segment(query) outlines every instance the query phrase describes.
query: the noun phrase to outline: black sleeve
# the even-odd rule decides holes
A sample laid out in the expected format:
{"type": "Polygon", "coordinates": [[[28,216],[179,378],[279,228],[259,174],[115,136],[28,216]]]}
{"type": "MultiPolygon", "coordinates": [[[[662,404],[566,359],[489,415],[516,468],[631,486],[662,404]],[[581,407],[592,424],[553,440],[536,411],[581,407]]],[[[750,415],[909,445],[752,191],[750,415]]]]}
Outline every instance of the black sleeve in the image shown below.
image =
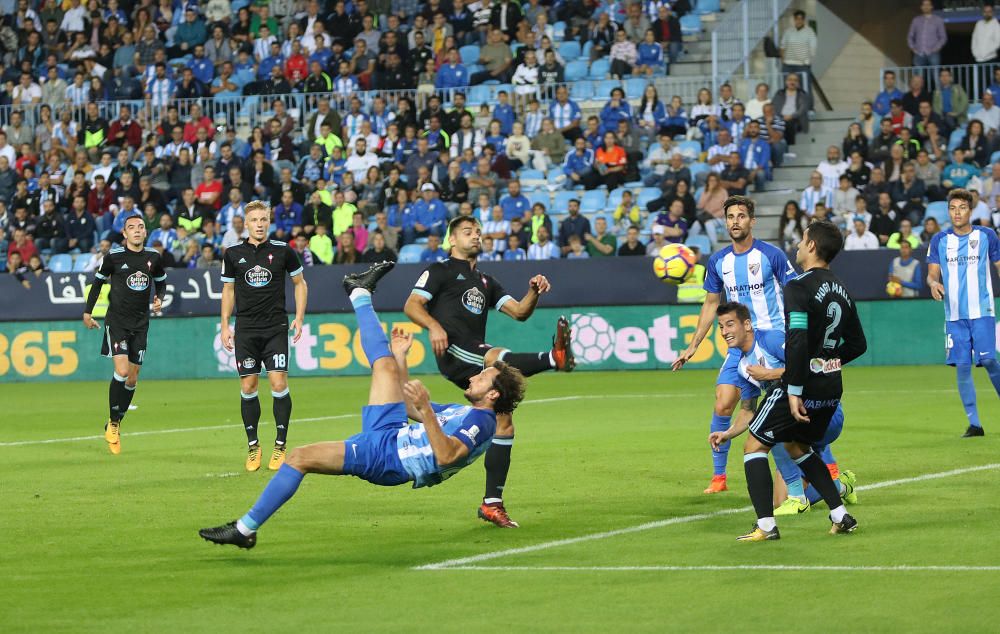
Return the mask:
{"type": "Polygon", "coordinates": [[[784,288],[784,299],[786,311],[787,332],[785,346],[786,363],[784,377],[790,395],[801,396],[804,384],[808,376],[809,368],[808,334],[809,320],[808,310],[810,297],[799,280],[788,283],[784,288]]]}
{"type": "Polygon", "coordinates": [[[445,281],[445,273],[443,267],[437,264],[433,264],[426,269],[418,278],[411,293],[420,295],[430,301],[439,292],[445,281]]]}
{"type": "Polygon", "coordinates": [[[489,306],[496,310],[500,310],[503,304],[512,296],[507,293],[499,281],[491,276],[487,276],[488,285],[488,297],[487,299],[489,306]]]}
{"type": "Polygon", "coordinates": [[[841,334],[842,340],[838,353],[842,364],[847,364],[856,359],[865,353],[867,349],[867,341],[857,312],[856,303],[852,300],[849,306],[848,314],[845,317],[843,329],[841,334]]]}
{"type": "Polygon", "coordinates": [[[152,272],[155,286],[155,296],[162,300],[164,298],[166,290],[166,280],[167,278],[162,258],[158,257],[155,260],[152,272]]]}
{"type": "Polygon", "coordinates": [[[293,277],[302,274],[303,270],[303,266],[297,253],[290,246],[286,245],[285,254],[285,267],[288,274],[293,277]]]}
{"type": "Polygon", "coordinates": [[[109,281],[114,271],[111,254],[105,255],[99,268],[95,273],[94,280],[91,286],[91,289],[86,302],[85,313],[91,314],[98,300],[103,284],[109,281]]]}

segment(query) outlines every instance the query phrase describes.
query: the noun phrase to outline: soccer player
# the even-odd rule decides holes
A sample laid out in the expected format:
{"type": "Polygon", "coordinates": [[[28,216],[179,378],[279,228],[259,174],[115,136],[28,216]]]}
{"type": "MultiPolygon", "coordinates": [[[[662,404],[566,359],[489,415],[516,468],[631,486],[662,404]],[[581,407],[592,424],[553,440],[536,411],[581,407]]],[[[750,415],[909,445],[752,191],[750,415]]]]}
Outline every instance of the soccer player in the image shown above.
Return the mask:
{"type": "Polygon", "coordinates": [[[269,470],[277,470],[285,459],[287,435],[292,406],[287,380],[289,354],[288,331],[293,330],[295,343],[300,338],[307,300],[307,287],[298,255],[287,243],[269,239],[271,211],[267,203],[255,200],[247,204],[244,211],[248,238],[226,250],[222,263],[221,341],[227,350],[234,351],[241,384],[241,414],[249,445],[245,466],[247,471],[257,471],[261,464],[261,451],[257,432],[261,409],[258,397],[258,378],[261,368],[266,368],[271,389],[276,430],[276,440],[268,466],[269,470]],[[293,281],[295,304],[295,318],[289,326],[285,309],[285,274],[293,281]],[[237,311],[234,342],[234,333],[228,322],[235,306],[237,311]]]}
{"type": "MultiPolygon", "coordinates": [[[[570,346],[570,327],[564,316],[558,320],[552,350],[536,353],[513,353],[506,349],[485,343],[488,310],[495,309],[519,321],[526,321],[534,311],[540,296],[551,289],[545,276],[537,275],[529,279],[529,289],[520,302],[507,294],[497,280],[477,269],[477,259],[481,251],[481,226],[473,217],[459,216],[449,223],[449,232],[452,247],[449,259],[431,265],[420,275],[404,308],[405,314],[415,323],[429,331],[430,340],[441,374],[463,390],[468,384],[469,379],[500,360],[518,369],[526,377],[548,370],[571,372],[576,365],[570,346]]],[[[514,435],[514,425],[509,412],[499,412],[497,419],[497,432],[485,456],[486,491],[477,515],[482,519],[503,528],[515,528],[519,525],[509,517],[503,503],[503,492],[510,466],[510,458],[514,435]]]]}
{"type": "MultiPolygon", "coordinates": [[[[754,202],[746,196],[731,196],[724,203],[725,222],[733,244],[711,255],[707,268],[704,289],[707,293],[699,318],[698,324],[688,347],[672,365],[673,372],[679,370],[693,357],[712,326],[724,292],[726,301],[737,301],[749,307],[754,328],[773,330],[784,330],[784,309],[781,287],[796,274],[782,249],[753,238],[752,230],[756,223],[754,202]]],[[[730,351],[717,378],[714,410],[709,432],[724,431],[729,427],[730,419],[740,399],[738,367],[740,354],[730,351]]],[[[712,453],[713,475],[709,486],[704,492],[710,494],[727,491],[726,472],[729,443],[725,443],[712,453]]]]}
{"type": "Polygon", "coordinates": [[[112,454],[117,455],[121,452],[120,425],[131,404],[146,349],[150,306],[150,288],[155,285],[155,295],[152,305],[153,312],[160,311],[166,288],[166,277],[160,256],[154,249],[145,247],[146,229],[142,217],[136,213],[124,220],[125,246],[113,245],[95,274],[82,318],[85,326],[94,330],[101,325],[91,316],[104,284],[110,280],[111,288],[102,341],[101,354],[113,360],[114,370],[109,389],[110,414],[105,429],[105,439],[112,454]]]}
{"type": "Polygon", "coordinates": [[[994,229],[971,225],[972,194],[964,189],[953,189],[948,196],[948,208],[952,227],[935,235],[930,244],[927,256],[928,271],[927,282],[934,299],[943,301],[946,325],[946,364],[956,367],[958,388],[969,425],[962,438],[985,436],[978,416],[976,393],[972,377],[972,365],[985,367],[996,392],[1000,395],[1000,366],[995,357],[996,344],[994,299],[989,262],[1000,270],[1000,243],[994,229]]]}
{"type": "Polygon", "coordinates": [[[757,516],[753,529],[737,539],[744,541],[775,540],[781,538],[775,522],[772,500],[773,482],[767,458],[768,451],[779,443],[784,443],[786,450],[830,508],[831,534],[848,533],[857,529],[858,523],[846,510],[829,470],[811,446],[822,440],[840,403],[843,390],[841,367],[865,353],[867,344],[854,302],[841,282],[828,268],[843,246],[843,237],[837,227],[828,221],[817,221],[807,228],[798,246],[796,260],[805,272],[785,285],[784,296],[787,317],[786,364],[781,383],[770,388],[763,404],[749,425],[750,434],[744,445],[744,466],[749,494],[757,516]]]}
{"type": "Polygon", "coordinates": [[[391,347],[372,305],[371,295],[380,279],[393,268],[393,262],[380,262],[361,274],[344,276],[344,285],[355,311],[363,349],[372,366],[372,379],[367,406],[362,409],[362,430],[344,441],[319,443],[294,449],[253,506],[241,519],[218,527],[202,529],[199,533],[204,539],[220,544],[232,544],[242,548],[252,548],[256,541],[256,532],[262,524],[292,497],[305,474],[353,475],[377,485],[395,486],[411,482],[414,489],[439,484],[476,460],[487,448],[495,432],[497,414],[511,414],[523,397],[525,384],[519,371],[501,362],[484,369],[469,379],[464,394],[470,405],[431,403],[428,391],[419,381],[408,381],[406,355],[412,342],[412,335],[399,330],[393,330],[391,347]],[[418,422],[408,425],[408,417],[418,422]]]}
{"type": "MultiPolygon", "coordinates": [[[[756,410],[757,400],[761,393],[783,377],[785,362],[785,332],[777,330],[754,330],[748,307],[738,302],[728,302],[720,305],[717,311],[719,330],[730,349],[740,353],[739,365],[741,410],[727,431],[710,433],[709,442],[714,448],[740,435],[745,431],[756,410]]],[[[781,444],[772,449],[776,465],[788,492],[775,502],[775,516],[794,515],[810,511],[810,502],[820,500],[814,488],[809,486],[810,497],[804,489],[801,471],[781,444]]],[[[839,405],[821,442],[813,445],[829,468],[836,463],[829,446],[839,437],[843,428],[844,414],[839,405]]],[[[856,478],[853,472],[846,470],[834,478],[841,495],[849,503],[856,503],[856,478]]]]}

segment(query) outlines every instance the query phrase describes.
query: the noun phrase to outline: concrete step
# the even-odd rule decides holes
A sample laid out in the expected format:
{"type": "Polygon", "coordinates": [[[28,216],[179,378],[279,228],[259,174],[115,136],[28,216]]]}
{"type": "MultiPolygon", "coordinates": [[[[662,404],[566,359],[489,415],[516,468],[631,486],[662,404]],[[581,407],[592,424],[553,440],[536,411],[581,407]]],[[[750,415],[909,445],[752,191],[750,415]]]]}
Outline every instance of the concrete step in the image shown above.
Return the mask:
{"type": "Polygon", "coordinates": [[[686,57],[677,63],[670,66],[669,71],[670,76],[677,77],[688,77],[701,76],[705,77],[706,85],[708,85],[712,70],[710,61],[690,61],[691,57],[686,57]]]}

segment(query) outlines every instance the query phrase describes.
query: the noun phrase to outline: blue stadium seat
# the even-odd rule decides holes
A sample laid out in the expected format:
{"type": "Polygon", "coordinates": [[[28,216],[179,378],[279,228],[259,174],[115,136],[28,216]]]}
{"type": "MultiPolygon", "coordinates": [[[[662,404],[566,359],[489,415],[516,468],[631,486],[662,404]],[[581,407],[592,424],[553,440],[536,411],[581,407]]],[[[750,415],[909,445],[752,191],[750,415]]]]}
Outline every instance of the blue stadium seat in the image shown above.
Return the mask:
{"type": "Polygon", "coordinates": [[[48,266],[51,271],[55,273],[64,273],[71,272],[73,267],[73,260],[71,256],[67,254],[55,254],[49,259],[48,266]]]}
{"type": "Polygon", "coordinates": [[[644,187],[639,193],[637,199],[637,205],[642,209],[646,209],[650,202],[662,196],[662,193],[660,189],[653,187],[644,187]]]}
{"type": "Polygon", "coordinates": [[[556,193],[554,202],[552,206],[552,210],[558,210],[561,212],[565,212],[568,208],[569,201],[573,199],[581,199],[579,192],[563,190],[556,193]]]}
{"type": "Polygon", "coordinates": [[[571,40],[560,42],[558,49],[559,54],[562,56],[567,63],[577,59],[581,56],[582,50],[580,45],[577,41],[571,40]]]}
{"type": "Polygon", "coordinates": [[[491,99],[491,94],[490,87],[485,85],[477,85],[469,88],[468,99],[468,103],[476,106],[486,103],[490,103],[491,99]]]}
{"type": "Polygon", "coordinates": [[[532,188],[547,185],[546,174],[539,170],[527,168],[524,168],[519,171],[518,177],[522,184],[532,188]]]}
{"type": "Polygon", "coordinates": [[[565,82],[577,82],[587,77],[588,71],[588,63],[584,60],[576,60],[567,62],[564,73],[565,82]]]}
{"type": "Polygon", "coordinates": [[[714,13],[719,13],[721,10],[721,4],[720,0],[697,0],[694,11],[698,16],[714,13]]]}
{"type": "Polygon", "coordinates": [[[623,83],[619,80],[613,79],[601,79],[595,82],[595,97],[599,99],[610,99],[610,94],[613,89],[622,87],[623,83]]]}
{"type": "Polygon", "coordinates": [[[554,185],[559,183],[565,180],[565,176],[561,168],[562,167],[554,167],[549,170],[547,174],[547,181],[549,185],[554,185]]]}
{"type": "Polygon", "coordinates": [[[414,263],[419,262],[422,253],[424,249],[423,245],[417,244],[410,244],[402,247],[399,253],[398,259],[399,263],[414,263]]]}
{"type": "Polygon", "coordinates": [[[984,109],[981,103],[975,103],[977,104],[972,104],[968,107],[967,114],[968,118],[971,120],[975,114],[984,109]]]}
{"type": "Polygon", "coordinates": [[[74,259],[73,263],[72,272],[84,272],[89,262],[90,258],[89,254],[81,254],[74,259]]]}
{"type": "MultiPolygon", "coordinates": [[[[586,80],[578,80],[570,84],[571,88],[570,93],[571,98],[579,102],[591,99],[594,95],[593,90],[593,82],[586,80]]],[[[585,63],[581,62],[580,63],[585,66],[585,63]]],[[[576,62],[572,62],[571,64],[578,63],[576,62]]]]}
{"type": "Polygon", "coordinates": [[[610,209],[616,208],[621,202],[624,191],[629,191],[629,189],[625,187],[620,187],[611,191],[608,196],[606,207],[610,209]]]}
{"type": "Polygon", "coordinates": [[[630,99],[637,99],[641,98],[649,82],[644,78],[634,77],[625,80],[625,86],[626,96],[630,99]]]}
{"type": "Polygon", "coordinates": [[[683,141],[676,146],[675,151],[680,153],[686,162],[696,161],[700,155],[702,150],[701,142],[691,140],[683,141]]]}
{"type": "Polygon", "coordinates": [[[948,145],[947,149],[949,153],[958,148],[962,141],[965,135],[965,129],[960,128],[953,131],[950,136],[948,145]]]}
{"type": "Polygon", "coordinates": [[[581,211],[586,212],[598,212],[603,210],[606,206],[606,195],[604,191],[597,188],[596,190],[586,191],[581,200],[581,211]]]}
{"type": "Polygon", "coordinates": [[[553,24],[553,34],[556,41],[564,40],[566,31],[567,25],[564,21],[558,21],[553,24]]]}
{"type": "Polygon", "coordinates": [[[585,58],[589,59],[590,54],[593,47],[593,42],[589,40],[583,44],[581,56],[585,58]]]}
{"type": "Polygon", "coordinates": [[[459,50],[460,58],[462,63],[467,66],[478,62],[480,55],[480,47],[477,45],[467,45],[461,47],[459,50]]]}
{"type": "Polygon", "coordinates": [[[544,204],[547,210],[552,206],[552,203],[549,190],[541,188],[533,191],[527,195],[532,206],[537,203],[544,204]]]}
{"type": "Polygon", "coordinates": [[[700,250],[701,254],[706,256],[711,255],[712,251],[711,242],[707,235],[701,234],[697,234],[695,235],[689,235],[685,243],[687,246],[696,247],[700,250]]]}
{"type": "Polygon", "coordinates": [[[926,209],[925,217],[932,217],[936,219],[941,226],[950,225],[950,220],[948,212],[948,203],[945,201],[930,202],[926,209]]]}
{"type": "Polygon", "coordinates": [[[705,190],[705,186],[699,186],[695,191],[693,195],[694,200],[696,201],[700,200],[701,197],[705,190]]]}
{"type": "Polygon", "coordinates": [[[1000,161],[1000,151],[995,151],[997,152],[992,153],[990,157],[990,162],[991,164],[1000,161]]]}
{"type": "Polygon", "coordinates": [[[710,171],[710,166],[706,163],[695,162],[688,166],[691,174],[692,179],[696,179],[699,174],[704,174],[710,171]]]}
{"type": "Polygon", "coordinates": [[[685,14],[680,20],[682,35],[698,35],[701,33],[702,29],[701,17],[699,15],[691,14],[685,14]]]}
{"type": "Polygon", "coordinates": [[[600,58],[591,63],[589,75],[591,79],[604,79],[610,71],[610,61],[606,58],[600,58]]]}

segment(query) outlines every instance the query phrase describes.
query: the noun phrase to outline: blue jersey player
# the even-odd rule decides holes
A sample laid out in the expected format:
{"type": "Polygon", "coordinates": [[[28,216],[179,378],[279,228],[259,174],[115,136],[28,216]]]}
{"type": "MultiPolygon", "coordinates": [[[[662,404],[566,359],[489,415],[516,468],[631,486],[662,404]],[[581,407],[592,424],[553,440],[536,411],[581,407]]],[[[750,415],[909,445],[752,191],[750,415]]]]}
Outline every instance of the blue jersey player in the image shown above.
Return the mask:
{"type": "MultiPolygon", "coordinates": [[[[738,368],[741,410],[727,431],[710,433],[709,442],[715,448],[745,432],[755,412],[757,401],[761,394],[783,377],[785,365],[785,332],[780,330],[763,330],[753,328],[750,313],[746,306],[738,302],[727,302],[717,308],[718,328],[730,349],[739,355],[738,368]]],[[[787,491],[775,491],[775,516],[794,515],[809,511],[812,503],[820,500],[821,496],[811,487],[805,490],[801,472],[782,444],[777,444],[771,451],[787,491]]],[[[838,407],[822,440],[813,446],[831,471],[844,500],[853,504],[858,500],[855,491],[856,475],[848,470],[835,476],[836,462],[829,447],[842,433],[844,418],[842,407],[838,407]]]]}
{"type": "Polygon", "coordinates": [[[977,437],[985,435],[977,411],[976,394],[972,376],[972,365],[985,367],[996,392],[1000,395],[1000,366],[995,357],[996,346],[994,297],[989,263],[1000,268],[1000,243],[993,229],[971,225],[972,195],[965,189],[954,189],[948,195],[948,208],[952,227],[935,235],[930,244],[927,256],[928,272],[927,281],[934,299],[943,301],[946,326],[946,364],[956,367],[958,387],[969,425],[963,437],[977,437]]]}
{"type": "Polygon", "coordinates": [[[250,510],[238,520],[198,532],[205,540],[220,544],[230,544],[249,549],[255,545],[258,528],[293,496],[306,474],[352,475],[377,485],[393,486],[411,483],[414,488],[439,484],[470,464],[486,451],[495,433],[497,413],[511,413],[523,397],[524,381],[519,371],[499,361],[470,378],[464,394],[469,404],[438,405],[430,401],[429,393],[419,381],[407,381],[406,356],[412,342],[412,336],[399,330],[394,331],[392,349],[372,305],[371,293],[379,279],[392,269],[393,262],[380,262],[363,273],[345,276],[344,282],[356,314],[363,350],[372,367],[372,380],[367,407],[362,408],[362,430],[344,441],[318,443],[293,450],[250,510]],[[418,422],[408,425],[408,417],[418,422]]]}
{"type": "MultiPolygon", "coordinates": [[[[704,288],[707,292],[696,329],[687,348],[673,364],[673,371],[678,370],[694,356],[711,328],[716,316],[716,311],[722,300],[741,302],[749,309],[754,327],[767,330],[785,330],[782,288],[785,282],[795,276],[795,271],[783,251],[772,245],[753,238],[752,231],[756,221],[754,201],[745,196],[731,196],[723,203],[726,223],[732,244],[712,255],[707,268],[704,288]]],[[[724,363],[716,382],[716,397],[710,432],[721,432],[729,427],[730,418],[740,400],[738,368],[739,354],[731,351],[724,363]]],[[[713,477],[705,493],[719,493],[727,490],[726,469],[729,446],[727,441],[712,453],[713,477]]]]}

